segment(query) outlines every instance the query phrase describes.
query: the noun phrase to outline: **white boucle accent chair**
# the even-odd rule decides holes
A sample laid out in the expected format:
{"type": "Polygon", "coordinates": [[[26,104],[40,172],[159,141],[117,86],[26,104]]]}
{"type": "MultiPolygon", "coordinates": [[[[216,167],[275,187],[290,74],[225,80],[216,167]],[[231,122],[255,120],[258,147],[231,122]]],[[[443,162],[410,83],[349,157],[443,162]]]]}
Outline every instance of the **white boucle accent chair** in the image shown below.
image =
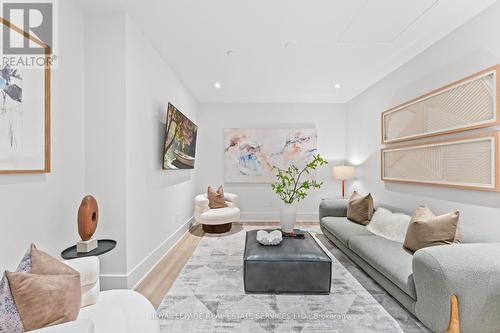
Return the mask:
{"type": "Polygon", "coordinates": [[[64,261],[62,262],[80,272],[82,295],[82,307],[78,316],[77,320],[32,331],[32,333],[135,333],[160,333],[159,322],[155,318],[156,311],[150,302],[142,295],[132,290],[116,290],[100,291],[99,284],[99,260],[97,256],[87,257],[64,261]]]}
{"type": "Polygon", "coordinates": [[[233,223],[239,221],[240,217],[240,210],[238,207],[238,195],[226,192],[223,196],[228,207],[214,209],[210,209],[209,205],[209,201],[206,193],[195,196],[195,214],[194,212],[195,219],[198,223],[202,224],[203,230],[208,233],[222,233],[230,231],[233,223]]]}

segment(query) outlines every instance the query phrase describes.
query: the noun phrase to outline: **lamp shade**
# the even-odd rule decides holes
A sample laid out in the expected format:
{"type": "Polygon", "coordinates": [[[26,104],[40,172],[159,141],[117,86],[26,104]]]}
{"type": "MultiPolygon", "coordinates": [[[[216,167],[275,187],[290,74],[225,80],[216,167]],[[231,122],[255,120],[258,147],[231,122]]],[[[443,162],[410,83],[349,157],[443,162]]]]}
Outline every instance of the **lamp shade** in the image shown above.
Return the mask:
{"type": "Polygon", "coordinates": [[[355,170],[354,166],[347,166],[343,165],[341,166],[334,166],[332,170],[333,177],[336,179],[345,180],[349,180],[354,178],[356,173],[355,174],[355,170]]]}

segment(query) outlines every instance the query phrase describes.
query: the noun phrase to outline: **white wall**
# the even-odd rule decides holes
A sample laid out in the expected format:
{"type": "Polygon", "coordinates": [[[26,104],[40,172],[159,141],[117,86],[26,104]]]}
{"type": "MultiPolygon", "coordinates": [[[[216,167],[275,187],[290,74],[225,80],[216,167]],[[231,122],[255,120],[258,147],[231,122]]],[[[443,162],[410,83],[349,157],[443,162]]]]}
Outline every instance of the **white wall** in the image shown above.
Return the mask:
{"type": "Polygon", "coordinates": [[[78,239],[76,215],[84,189],[84,95],[83,91],[84,63],[83,49],[84,17],[80,10],[70,3],[62,1],[59,5],[59,31],[58,68],[52,71],[52,173],[40,175],[0,175],[0,223],[2,231],[0,235],[0,269],[14,270],[31,242],[35,243],[40,248],[59,258],[61,250],[74,243],[78,239]]]}
{"type": "Polygon", "coordinates": [[[437,43],[348,103],[347,118],[347,158],[352,163],[358,166],[358,180],[352,184],[363,192],[372,191],[376,201],[399,206],[411,212],[418,204],[426,204],[437,213],[459,210],[461,214],[461,222],[465,240],[500,240],[500,194],[496,193],[425,186],[384,183],[380,181],[380,114],[384,110],[495,64],[500,63],[500,40],[497,35],[500,30],[500,3],[497,3],[437,43]]]}
{"type": "MultiPolygon", "coordinates": [[[[0,239],[0,267],[13,270],[31,241],[55,256],[59,256],[60,251],[77,240],[76,213],[83,194],[94,194],[100,202],[101,214],[96,237],[118,239],[118,248],[101,258],[105,287],[130,287],[158,260],[188,226],[191,218],[193,195],[206,191],[206,186],[223,184],[222,151],[222,132],[223,128],[252,127],[316,126],[318,130],[318,146],[320,153],[333,163],[341,163],[346,155],[349,161],[360,166],[354,186],[362,191],[372,191],[377,201],[399,205],[407,211],[424,202],[438,213],[459,209],[462,214],[465,237],[500,241],[500,194],[422,186],[385,184],[379,180],[380,113],[386,109],[486,67],[500,62],[500,42],[496,34],[500,29],[500,4],[496,4],[350,102],[347,106],[328,104],[202,104],[197,108],[196,102],[172,71],[124,13],[91,14],[86,17],[67,0],[59,3],[59,67],[53,71],[52,112],[52,173],[44,175],[1,175],[0,180],[0,222],[4,231],[0,239]],[[170,101],[199,125],[196,171],[161,171],[161,160],[166,105],[170,101]]],[[[226,190],[240,194],[244,220],[277,219],[280,202],[268,185],[226,185],[226,190]]],[[[319,179],[326,181],[323,189],[314,193],[299,206],[299,219],[315,219],[320,198],[339,196],[340,184],[330,178],[331,165],[319,171],[319,179]]]]}
{"type": "Polygon", "coordinates": [[[194,171],[190,170],[167,171],[161,170],[166,117],[166,109],[169,102],[173,104],[191,120],[197,123],[197,102],[179,80],[171,69],[151,46],[131,19],[126,17],[126,62],[127,156],[127,270],[129,274],[129,287],[133,286],[173,244],[189,226],[193,213],[193,200],[195,189],[194,171]]]}
{"type": "Polygon", "coordinates": [[[110,238],[117,241],[117,247],[111,252],[101,257],[101,272],[103,276],[101,283],[104,288],[115,287],[126,287],[126,275],[127,271],[126,260],[126,187],[127,176],[126,159],[126,124],[125,23],[125,15],[121,13],[87,14],[85,20],[85,65],[86,117],[85,121],[86,147],[85,169],[86,173],[85,192],[96,197],[99,205],[99,222],[95,236],[97,239],[110,238]]]}
{"type": "MultiPolygon", "coordinates": [[[[331,166],[336,163],[340,164],[344,161],[345,153],[345,106],[336,104],[200,104],[199,109],[199,125],[196,164],[198,190],[199,194],[207,191],[207,186],[217,186],[223,183],[223,128],[242,128],[263,127],[267,128],[298,127],[308,127],[315,126],[318,131],[318,147],[319,153],[332,163],[320,169],[318,173],[318,180],[325,182],[322,189],[315,191],[298,205],[298,220],[317,220],[319,202],[321,198],[340,196],[340,183],[331,178],[331,166]]],[[[278,220],[281,203],[278,196],[272,191],[270,184],[225,184],[225,190],[239,194],[243,220],[255,221],[260,220],[278,220]]]]}
{"type": "Polygon", "coordinates": [[[188,229],[192,220],[193,208],[192,202],[195,191],[194,170],[166,171],[161,170],[167,105],[170,101],[196,123],[197,116],[197,103],[170,68],[153,48],[125,12],[87,13],[86,18],[86,167],[86,192],[95,196],[99,202],[100,221],[96,234],[96,238],[111,238],[119,241],[116,249],[101,257],[101,284],[104,289],[133,287],[188,229]]]}

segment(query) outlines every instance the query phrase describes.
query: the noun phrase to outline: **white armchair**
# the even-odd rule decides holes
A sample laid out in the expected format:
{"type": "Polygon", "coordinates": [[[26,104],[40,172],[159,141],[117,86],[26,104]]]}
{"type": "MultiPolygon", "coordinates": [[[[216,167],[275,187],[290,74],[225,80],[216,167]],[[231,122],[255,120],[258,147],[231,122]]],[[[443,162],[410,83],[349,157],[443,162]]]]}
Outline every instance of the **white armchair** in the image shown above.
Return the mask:
{"type": "Polygon", "coordinates": [[[233,222],[239,221],[240,217],[240,210],[238,207],[238,195],[231,193],[224,193],[225,202],[229,206],[224,208],[210,209],[207,194],[200,194],[195,197],[195,214],[194,212],[195,219],[198,223],[202,224],[203,230],[208,233],[222,233],[230,231],[233,222]]]}
{"type": "Polygon", "coordinates": [[[143,295],[131,290],[112,290],[100,292],[99,287],[99,259],[96,257],[86,257],[62,262],[80,272],[82,291],[82,307],[78,317],[75,321],[49,327],[33,331],[33,333],[64,333],[68,332],[77,333],[134,333],[138,332],[145,333],[159,333],[159,322],[155,318],[155,310],[152,305],[143,295]]]}

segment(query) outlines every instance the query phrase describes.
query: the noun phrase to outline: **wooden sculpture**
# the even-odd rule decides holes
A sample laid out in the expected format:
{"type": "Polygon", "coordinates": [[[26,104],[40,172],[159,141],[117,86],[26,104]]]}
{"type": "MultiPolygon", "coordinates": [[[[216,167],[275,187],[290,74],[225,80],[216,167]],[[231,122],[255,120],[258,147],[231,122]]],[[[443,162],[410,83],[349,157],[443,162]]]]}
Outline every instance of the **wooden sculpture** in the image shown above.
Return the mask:
{"type": "Polygon", "coordinates": [[[96,199],[93,196],[89,195],[84,197],[79,208],[78,213],[78,232],[80,236],[82,241],[87,241],[91,239],[96,230],[99,216],[98,211],[98,207],[96,199]]]}

